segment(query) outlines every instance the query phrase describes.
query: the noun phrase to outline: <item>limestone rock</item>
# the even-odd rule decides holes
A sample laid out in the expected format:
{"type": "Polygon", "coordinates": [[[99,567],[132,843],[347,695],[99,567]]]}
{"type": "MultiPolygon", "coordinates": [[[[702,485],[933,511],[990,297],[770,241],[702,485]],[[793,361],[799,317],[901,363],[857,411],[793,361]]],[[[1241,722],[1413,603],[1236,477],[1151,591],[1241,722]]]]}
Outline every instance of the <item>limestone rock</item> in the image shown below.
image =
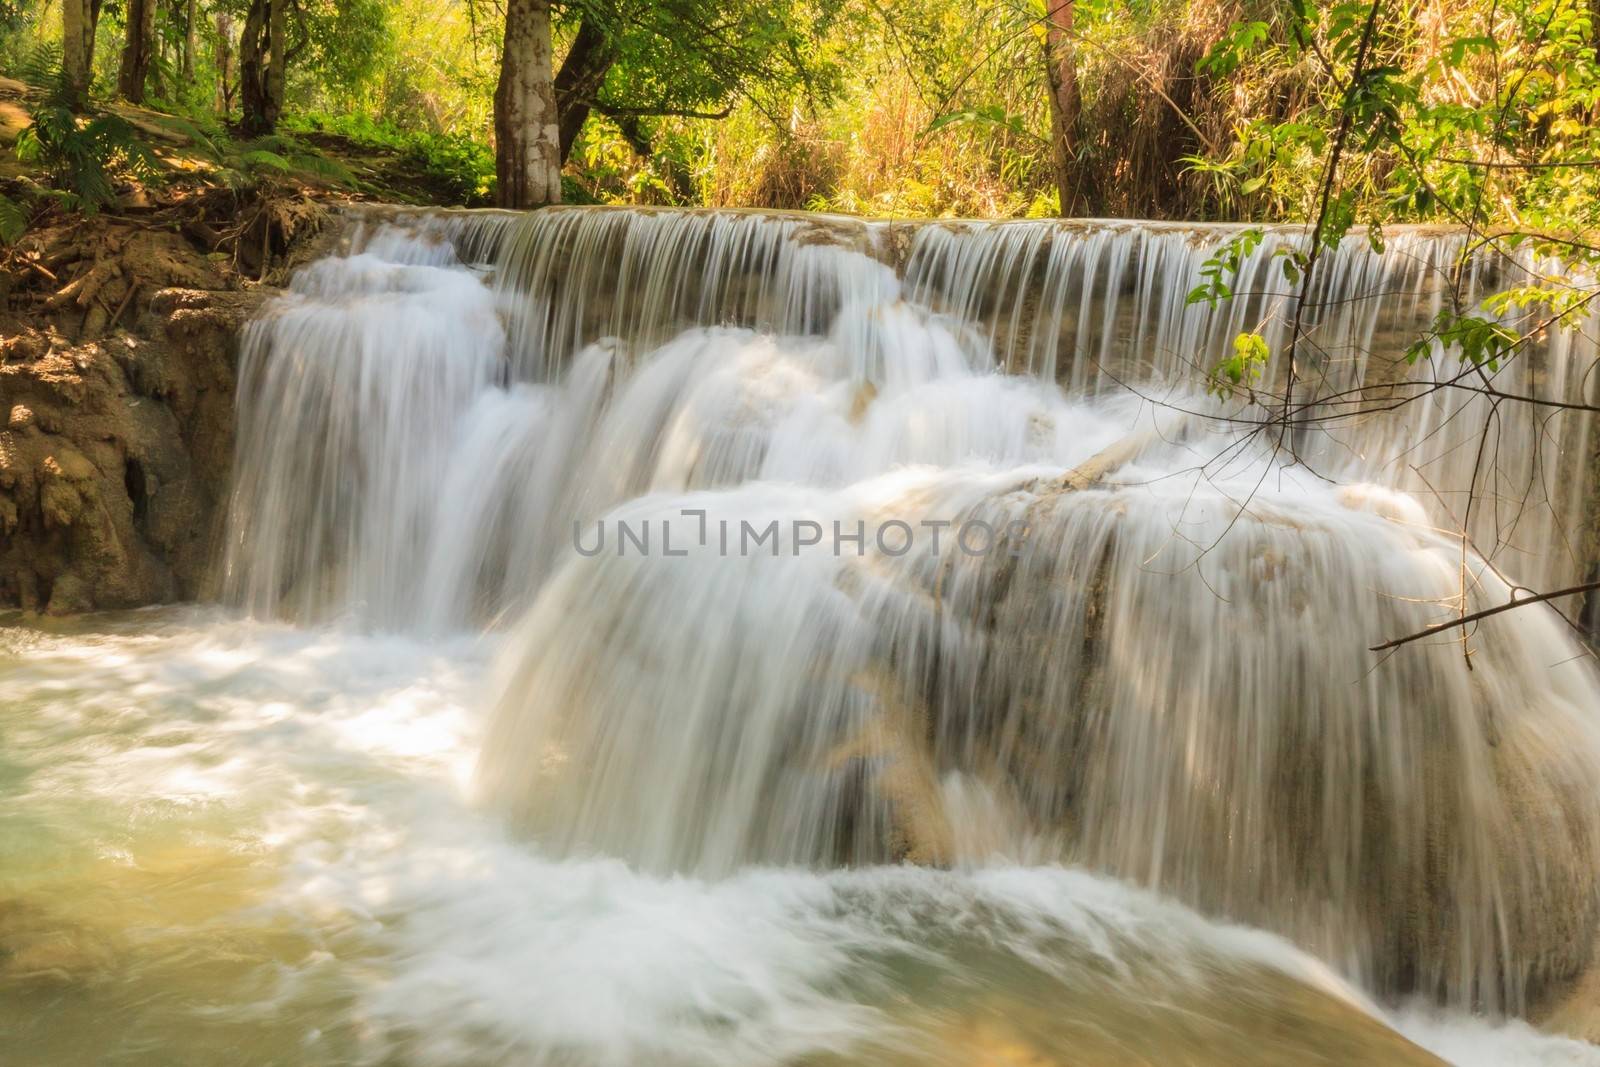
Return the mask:
{"type": "Polygon", "coordinates": [[[199,595],[226,490],[231,452],[234,332],[269,291],[209,293],[184,289],[184,297],[150,304],[167,308],[167,314],[145,313],[135,332],[75,344],[51,326],[20,325],[6,343],[0,371],[0,527],[0,606],[45,607],[53,614],[140,605],[199,595]]]}

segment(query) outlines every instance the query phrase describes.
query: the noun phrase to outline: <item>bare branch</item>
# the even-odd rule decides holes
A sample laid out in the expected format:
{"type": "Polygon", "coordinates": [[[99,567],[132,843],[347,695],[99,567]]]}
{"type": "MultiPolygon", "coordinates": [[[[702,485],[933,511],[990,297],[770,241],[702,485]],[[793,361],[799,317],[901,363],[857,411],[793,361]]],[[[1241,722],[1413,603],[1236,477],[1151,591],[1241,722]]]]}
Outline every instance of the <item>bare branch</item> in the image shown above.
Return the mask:
{"type": "Polygon", "coordinates": [[[1460,616],[1402,637],[1392,639],[1370,647],[1369,651],[1378,652],[1393,648],[1520,607],[1584,593],[1600,589],[1600,581],[1591,581],[1549,592],[1518,598],[1514,596],[1508,603],[1460,616]]]}

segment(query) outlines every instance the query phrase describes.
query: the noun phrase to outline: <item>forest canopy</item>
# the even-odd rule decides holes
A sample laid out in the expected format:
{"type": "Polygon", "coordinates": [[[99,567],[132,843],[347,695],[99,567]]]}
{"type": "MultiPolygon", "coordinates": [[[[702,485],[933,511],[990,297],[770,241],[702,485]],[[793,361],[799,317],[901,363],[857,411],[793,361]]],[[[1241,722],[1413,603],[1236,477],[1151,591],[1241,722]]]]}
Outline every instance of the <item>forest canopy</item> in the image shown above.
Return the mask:
{"type": "Polygon", "coordinates": [[[1334,224],[1389,221],[1500,222],[1531,233],[1586,233],[1593,228],[1600,157],[1600,38],[1589,0],[1448,0],[1366,3],[1068,0],[738,0],[713,6],[679,0],[633,5],[590,0],[0,0],[0,71],[33,83],[61,70],[78,105],[119,98],[171,116],[216,138],[334,137],[409,153],[435,179],[440,200],[478,205],[496,199],[495,151],[522,131],[549,128],[560,188],[541,200],[802,208],[874,215],[1050,216],[1060,214],[1307,222],[1331,211],[1334,224]],[[495,126],[507,64],[532,56],[517,85],[546,87],[550,119],[495,126]],[[1328,198],[1318,181],[1336,141],[1342,158],[1328,198]],[[538,21],[537,37],[507,37],[528,16],[538,21]],[[525,42],[547,40],[542,67],[525,42]]]}

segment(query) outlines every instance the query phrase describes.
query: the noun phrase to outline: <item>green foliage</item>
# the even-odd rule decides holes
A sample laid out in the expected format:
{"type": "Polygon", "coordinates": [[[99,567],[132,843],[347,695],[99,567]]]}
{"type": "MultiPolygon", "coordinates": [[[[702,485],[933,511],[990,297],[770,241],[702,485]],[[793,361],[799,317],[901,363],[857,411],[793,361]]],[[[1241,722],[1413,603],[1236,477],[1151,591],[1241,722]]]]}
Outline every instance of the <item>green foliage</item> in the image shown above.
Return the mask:
{"type": "MultiPolygon", "coordinates": [[[[667,120],[657,126],[653,140],[679,156],[706,202],[714,204],[801,207],[885,216],[1014,216],[1056,214],[1057,194],[1051,165],[1050,130],[1038,6],[1004,0],[957,5],[945,0],[844,0],[822,34],[813,35],[803,51],[831,76],[781,93],[771,83],[735,106],[732,116],[714,124],[667,120]]],[[[584,135],[611,136],[603,126],[591,122],[584,135]]],[[[644,196],[662,197],[652,180],[644,182],[644,196]]],[[[626,185],[616,195],[632,195],[626,185]]]]}
{"type": "Polygon", "coordinates": [[[298,41],[291,43],[291,50],[301,49],[297,64],[301,75],[315,77],[320,84],[336,91],[354,91],[377,75],[392,49],[391,5],[383,0],[302,0],[293,6],[298,41]]]}
{"type": "Polygon", "coordinates": [[[613,59],[597,95],[601,101],[614,106],[661,111],[716,111],[743,95],[776,122],[783,122],[797,91],[816,100],[829,98],[841,85],[842,70],[826,50],[816,48],[839,15],[841,0],[727,0],[711,7],[696,0],[661,0],[646,4],[604,0],[580,0],[562,7],[562,25],[573,31],[581,19],[601,29],[613,59]]]}
{"type": "Polygon", "coordinates": [[[1292,286],[1298,286],[1309,264],[1309,256],[1306,251],[1290,246],[1282,246],[1274,250],[1274,256],[1281,259],[1281,271],[1286,281],[1292,286]]]}
{"type": "Polygon", "coordinates": [[[54,86],[59,82],[61,75],[61,50],[59,42],[51,40],[38,40],[20,35],[0,40],[0,60],[4,60],[4,68],[14,77],[28,84],[39,86],[54,86]]]}
{"type": "Polygon", "coordinates": [[[111,113],[86,118],[74,114],[58,93],[35,110],[33,122],[19,134],[15,148],[17,159],[40,166],[64,206],[91,214],[116,200],[116,183],[126,179],[153,180],[162,168],[159,160],[127,121],[111,113]]]}
{"type": "Polygon", "coordinates": [[[927,132],[931,134],[947,127],[963,123],[998,127],[1024,137],[1035,136],[1027,127],[1026,116],[1006,112],[1002,106],[990,105],[949,113],[936,118],[927,126],[927,132]]]}
{"type": "Polygon", "coordinates": [[[1600,288],[1570,284],[1566,279],[1550,278],[1543,284],[1516,286],[1491,295],[1482,303],[1483,314],[1458,314],[1446,308],[1437,315],[1431,331],[1408,347],[1405,358],[1413,363],[1429,354],[1435,344],[1458,351],[1462,360],[1494,371],[1523,342],[1525,335],[1538,335],[1553,327],[1577,328],[1600,293],[1600,288]],[[1518,325],[1524,326],[1526,333],[1519,332],[1518,325]]]}
{"type": "MultiPolygon", "coordinates": [[[[1353,75],[1373,6],[1369,0],[1224,4],[1201,0],[1077,0],[1071,37],[1079,110],[1066,158],[1073,211],[1165,217],[1315,221],[1328,248],[1361,225],[1378,241],[1384,220],[1495,224],[1502,231],[1576,236],[1600,227],[1600,168],[1566,169],[1551,164],[1600,161],[1600,71],[1590,6],[1570,0],[1449,0],[1421,8],[1380,0],[1369,54],[1353,75]],[[1349,131],[1326,213],[1317,178],[1341,124],[1349,131]]],[[[1059,209],[1044,49],[1045,0],[895,0],[732,0],[724,4],[566,0],[554,6],[557,67],[582,26],[603,36],[591,113],[567,168],[572,193],[597,200],[803,206],[878,214],[1039,216],[1059,209]]],[[[392,151],[446,201],[482,204],[492,189],[489,118],[503,10],[480,0],[297,0],[289,5],[286,130],[305,130],[312,115],[358,144],[392,151]]],[[[149,99],[202,128],[230,177],[245,181],[280,173],[337,179],[315,147],[229,146],[218,125],[238,117],[238,36],[251,0],[200,0],[191,56],[185,3],[159,5],[149,99]]],[[[59,19],[41,5],[0,0],[0,70],[45,85],[29,71],[59,63],[59,19]]],[[[113,79],[124,25],[118,0],[107,0],[96,47],[96,87],[105,93],[113,79]]],[[[1281,260],[1291,284],[1303,277],[1306,255],[1281,260]]],[[[1557,254],[1588,256],[1577,244],[1557,254]]]]}
{"type": "Polygon", "coordinates": [[[28,217],[26,210],[20,203],[0,193],[0,245],[7,245],[15,243],[27,229],[28,217]]]}
{"type": "Polygon", "coordinates": [[[1430,334],[1412,343],[1405,352],[1407,361],[1413,363],[1427,356],[1435,343],[1447,348],[1457,348],[1464,361],[1497,371],[1500,361],[1521,341],[1517,333],[1499,321],[1476,315],[1460,315],[1445,309],[1438,315],[1430,334]]]}
{"type": "Polygon", "coordinates": [[[256,185],[263,177],[274,176],[289,177],[330,185],[353,188],[358,184],[353,174],[341,163],[311,146],[283,134],[273,134],[241,142],[223,141],[214,160],[220,175],[231,185],[240,188],[256,185]]]}
{"type": "MultiPolygon", "coordinates": [[[[1592,6],[1557,0],[1450,0],[1426,35],[1415,10],[1386,0],[1348,0],[1323,7],[1296,0],[1262,32],[1260,21],[1234,22],[1196,68],[1240,85],[1292,81],[1305,87],[1294,106],[1242,122],[1227,152],[1190,162],[1196,173],[1270,214],[1318,222],[1321,245],[1331,248],[1364,219],[1371,248],[1382,250],[1384,220],[1450,223],[1472,231],[1480,254],[1507,253],[1526,246],[1555,266],[1489,297],[1479,308],[1448,307],[1406,354],[1412,362],[1438,349],[1456,351],[1467,364],[1496,369],[1530,336],[1583,323],[1600,290],[1592,279],[1600,268],[1600,246],[1591,236],[1600,223],[1600,53],[1592,6]],[[1340,147],[1337,172],[1329,175],[1335,141],[1340,147]]],[[[1214,269],[1195,292],[1211,302],[1225,294],[1214,269]]],[[[1285,277],[1298,283],[1307,265],[1304,257],[1285,260],[1285,277]]]]}
{"type": "Polygon", "coordinates": [[[376,122],[364,116],[338,116],[315,114],[292,120],[291,127],[300,132],[335,134],[362,148],[379,149],[394,153],[403,163],[416,169],[445,202],[467,206],[480,206],[492,202],[495,167],[493,151],[487,143],[465,134],[402,130],[391,124],[376,122]]]}
{"type": "Polygon", "coordinates": [[[1233,74],[1250,54],[1268,41],[1270,28],[1265,21],[1247,21],[1233,24],[1228,31],[1195,65],[1197,73],[1221,77],[1233,74]]]}
{"type": "Polygon", "coordinates": [[[1538,319],[1538,328],[1542,330],[1550,325],[1566,323],[1586,311],[1595,298],[1595,290],[1573,279],[1559,276],[1548,276],[1539,284],[1516,286],[1495,293],[1485,300],[1483,306],[1486,312],[1503,318],[1515,314],[1533,313],[1538,319]]]}
{"type": "Polygon", "coordinates": [[[1190,305],[1203,302],[1214,309],[1219,301],[1231,298],[1233,294],[1232,284],[1246,258],[1258,247],[1265,234],[1260,228],[1250,228],[1241,231],[1227,241],[1203,262],[1199,272],[1202,282],[1187,294],[1186,303],[1190,305]]]}
{"type": "Polygon", "coordinates": [[[590,120],[572,155],[572,182],[563,185],[563,200],[574,203],[624,202],[658,204],[695,203],[700,189],[692,182],[700,141],[683,136],[675,127],[664,124],[656,126],[650,152],[641,154],[616,123],[603,117],[590,120]]]}
{"type": "Polygon", "coordinates": [[[1220,397],[1230,397],[1240,390],[1249,392],[1259,380],[1270,357],[1270,350],[1264,338],[1256,332],[1241,332],[1234,339],[1231,355],[1218,363],[1207,375],[1207,392],[1220,397]]]}
{"type": "Polygon", "coordinates": [[[470,206],[484,205],[492,201],[495,176],[495,161],[493,151],[484,141],[461,134],[419,132],[411,135],[403,157],[420,168],[433,185],[438,188],[449,202],[470,206]]]}
{"type": "Polygon", "coordinates": [[[255,186],[265,178],[284,177],[346,188],[356,188],[359,182],[346,166],[302,139],[286,133],[273,134],[241,141],[213,122],[198,121],[180,116],[160,116],[156,121],[184,138],[194,159],[212,176],[233,188],[241,190],[255,186]]]}
{"type": "Polygon", "coordinates": [[[0,0],[0,30],[13,32],[28,22],[32,5],[30,0],[0,0]]]}

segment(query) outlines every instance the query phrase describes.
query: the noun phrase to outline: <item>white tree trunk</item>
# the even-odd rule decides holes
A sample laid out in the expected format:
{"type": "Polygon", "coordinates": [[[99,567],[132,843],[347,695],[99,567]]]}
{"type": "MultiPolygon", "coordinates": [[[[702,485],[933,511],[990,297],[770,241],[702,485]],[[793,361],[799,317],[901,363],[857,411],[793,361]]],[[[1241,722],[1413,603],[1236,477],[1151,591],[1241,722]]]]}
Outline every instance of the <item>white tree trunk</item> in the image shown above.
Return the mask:
{"type": "Polygon", "coordinates": [[[560,136],[552,77],[552,50],[549,0],[507,0],[505,33],[499,80],[495,95],[496,162],[499,204],[506,207],[529,208],[560,202],[560,136]]]}

